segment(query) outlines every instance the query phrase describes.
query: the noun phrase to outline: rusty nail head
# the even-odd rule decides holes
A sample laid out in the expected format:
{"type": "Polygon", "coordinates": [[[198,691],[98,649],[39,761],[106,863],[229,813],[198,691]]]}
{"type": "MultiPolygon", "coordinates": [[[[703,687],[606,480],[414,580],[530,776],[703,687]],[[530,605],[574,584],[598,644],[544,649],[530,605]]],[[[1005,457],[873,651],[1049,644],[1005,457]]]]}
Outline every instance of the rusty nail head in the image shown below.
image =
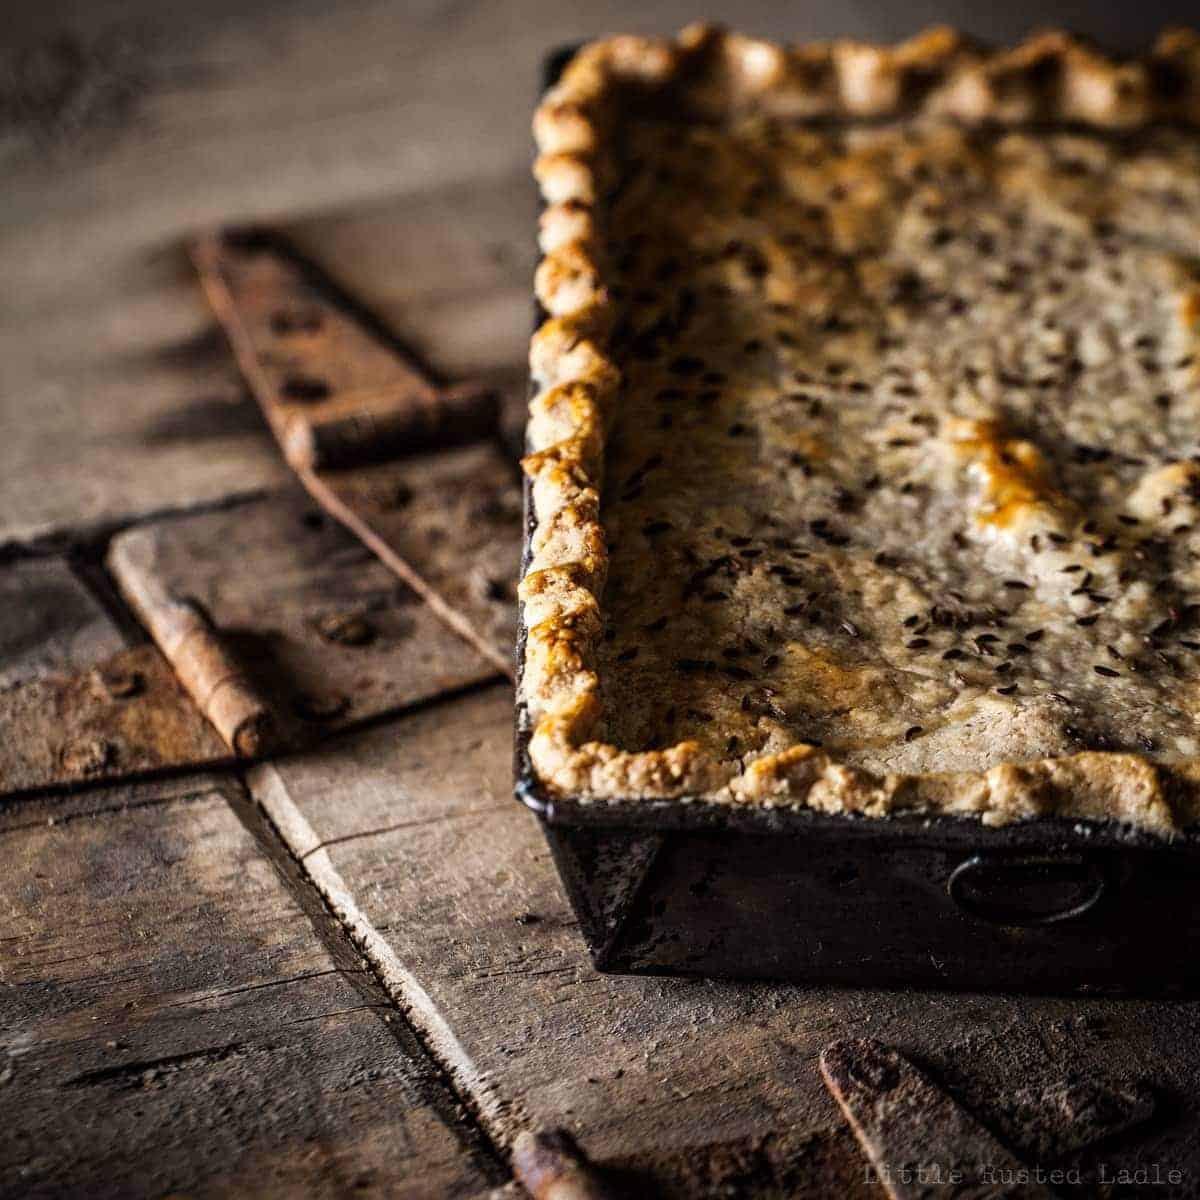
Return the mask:
{"type": "Polygon", "coordinates": [[[115,748],[111,742],[101,738],[81,738],[66,745],[62,750],[61,759],[64,768],[76,775],[94,774],[102,770],[111,762],[115,755],[115,748]]]}
{"type": "Polygon", "coordinates": [[[486,580],[483,590],[485,598],[494,603],[506,603],[512,600],[512,589],[508,581],[494,578],[486,580]]]}
{"type": "Polygon", "coordinates": [[[279,310],[270,317],[271,330],[278,336],[286,336],[298,333],[314,333],[320,330],[323,320],[321,313],[314,311],[299,311],[279,310]]]}
{"type": "Polygon", "coordinates": [[[285,379],[280,389],[284,400],[305,403],[314,403],[327,399],[331,393],[330,385],[322,379],[300,375],[293,375],[285,379]]]}
{"type": "Polygon", "coordinates": [[[413,501],[415,494],[411,486],[403,482],[399,482],[391,488],[381,502],[382,507],[396,509],[404,508],[413,501]]]}
{"type": "Polygon", "coordinates": [[[295,710],[304,720],[319,721],[331,721],[346,711],[349,706],[349,700],[338,692],[325,695],[304,694],[297,697],[295,703],[295,710]]]}
{"type": "Polygon", "coordinates": [[[126,699],[140,694],[144,689],[144,679],[140,672],[126,670],[121,668],[101,668],[96,671],[97,680],[107,696],[113,699],[126,699]]]}
{"type": "Polygon", "coordinates": [[[324,616],[317,622],[317,629],[321,637],[329,642],[351,646],[363,646],[374,640],[376,632],[371,622],[359,613],[332,613],[324,616]]]}

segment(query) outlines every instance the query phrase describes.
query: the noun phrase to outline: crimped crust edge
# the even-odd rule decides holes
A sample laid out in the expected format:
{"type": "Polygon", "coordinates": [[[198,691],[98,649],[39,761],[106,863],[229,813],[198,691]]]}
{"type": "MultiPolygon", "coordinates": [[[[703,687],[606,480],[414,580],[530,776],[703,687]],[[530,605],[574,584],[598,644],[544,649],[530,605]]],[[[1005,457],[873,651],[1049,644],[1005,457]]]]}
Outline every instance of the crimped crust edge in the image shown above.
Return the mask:
{"type": "Polygon", "coordinates": [[[1140,755],[1094,752],[1021,763],[1004,762],[986,771],[915,775],[879,775],[847,765],[806,743],[754,761],[742,771],[685,741],[663,750],[629,752],[593,739],[602,715],[595,666],[607,556],[600,516],[604,439],[620,389],[620,372],[607,353],[615,306],[605,287],[606,247],[596,204],[615,179],[617,165],[606,155],[607,137],[627,95],[677,88],[697,110],[719,115],[748,107],[782,116],[869,119],[920,113],[971,123],[1071,123],[1120,131],[1163,120],[1200,125],[1200,34],[1169,30],[1143,59],[1118,61],[1061,32],[1042,33],[1009,50],[986,52],[948,29],[933,29],[893,48],[849,42],[787,47],[697,25],[669,40],[618,35],[580,49],[536,110],[533,126],[539,154],[534,171],[544,200],[535,288],[547,318],[533,337],[529,362],[537,391],[531,403],[526,459],[534,521],[527,568],[519,590],[527,632],[521,689],[532,727],[528,757],[543,786],[585,801],[690,798],[880,816],[903,810],[978,816],[988,825],[1049,814],[1124,822],[1167,836],[1200,818],[1200,760],[1157,764],[1140,755]]]}

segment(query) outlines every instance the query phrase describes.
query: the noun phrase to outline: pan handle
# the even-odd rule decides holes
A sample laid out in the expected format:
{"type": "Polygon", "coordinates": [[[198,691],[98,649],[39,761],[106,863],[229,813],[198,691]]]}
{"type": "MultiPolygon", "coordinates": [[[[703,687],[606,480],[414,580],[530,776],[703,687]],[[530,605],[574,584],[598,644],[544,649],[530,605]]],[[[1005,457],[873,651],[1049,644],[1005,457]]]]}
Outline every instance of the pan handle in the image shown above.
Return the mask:
{"type": "Polygon", "coordinates": [[[1024,927],[1050,925],[1082,917],[1099,903],[1108,888],[1109,881],[1101,861],[1084,855],[990,854],[975,855],[959,863],[947,881],[947,893],[960,910],[972,917],[999,925],[1024,927]]]}

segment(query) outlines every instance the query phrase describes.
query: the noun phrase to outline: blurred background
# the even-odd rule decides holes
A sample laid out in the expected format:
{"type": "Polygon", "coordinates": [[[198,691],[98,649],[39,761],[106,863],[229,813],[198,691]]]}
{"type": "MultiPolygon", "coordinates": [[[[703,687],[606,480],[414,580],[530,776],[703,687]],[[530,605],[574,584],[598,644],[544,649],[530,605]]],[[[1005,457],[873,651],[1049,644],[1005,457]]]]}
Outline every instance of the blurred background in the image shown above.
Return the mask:
{"type": "MultiPolygon", "coordinates": [[[[170,496],[142,482],[146,437],[158,438],[161,455],[198,426],[166,420],[179,372],[127,389],[133,374],[164,370],[208,325],[179,245],[188,232],[219,224],[362,211],[420,196],[426,274],[445,254],[444,319],[428,329],[405,298],[403,257],[381,268],[393,285],[366,297],[412,332],[420,348],[453,372],[519,368],[527,330],[532,247],[529,120],[544,54],[552,47],[619,30],[668,32],[701,17],[780,39],[899,39],[933,23],[950,22],[986,39],[1011,40],[1039,27],[1063,25],[1120,49],[1142,47],[1164,25],[1196,18],[1196,0],[973,2],[969,0],[822,0],[787,4],[763,0],[582,3],[578,0],[281,0],[54,0],[7,2],[0,27],[0,268],[0,424],[8,441],[0,465],[0,542],[53,536],[65,525],[111,522],[169,505],[170,496]],[[475,304],[481,280],[463,273],[466,240],[491,274],[487,304],[475,304]],[[70,466],[92,454],[103,454],[108,483],[77,476],[70,466]],[[486,212],[464,212],[484,192],[498,199],[486,212]],[[146,398],[158,389],[161,412],[146,398]]],[[[233,478],[247,489],[275,481],[273,457],[242,438],[257,416],[238,409],[222,429],[204,425],[212,453],[204,469],[189,459],[183,503],[225,495],[233,478]]],[[[405,219],[393,206],[377,230],[405,219]]],[[[193,355],[190,387],[206,361],[193,355]]],[[[210,395],[238,399],[214,381],[210,395]]]]}
{"type": "Polygon", "coordinates": [[[23,245],[6,265],[7,293],[27,299],[49,281],[42,259],[51,251],[89,261],[118,232],[149,243],[185,225],[305,210],[505,172],[528,157],[528,119],[540,58],[549,47],[616,30],[668,32],[699,18],[722,21],[753,34],[791,40],[839,37],[899,39],[931,23],[948,22],[986,39],[1009,40],[1037,27],[1062,24],[1119,48],[1137,48],[1165,24],[1196,17],[1195,0],[1007,0],[811,0],[807,3],[613,0],[599,4],[570,0],[198,0],[82,0],[30,4],[9,2],[3,21],[3,64],[0,68],[0,144],[5,232],[19,231],[23,245]]]}

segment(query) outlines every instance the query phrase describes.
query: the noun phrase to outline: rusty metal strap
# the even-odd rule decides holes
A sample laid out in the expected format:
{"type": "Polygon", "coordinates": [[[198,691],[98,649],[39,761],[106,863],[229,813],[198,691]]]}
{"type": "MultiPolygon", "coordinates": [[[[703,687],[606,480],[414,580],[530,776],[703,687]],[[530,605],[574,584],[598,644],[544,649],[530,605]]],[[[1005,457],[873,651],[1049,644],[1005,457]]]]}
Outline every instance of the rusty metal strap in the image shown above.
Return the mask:
{"type": "Polygon", "coordinates": [[[888,1195],[897,1200],[948,1195],[1033,1200],[1054,1196],[1060,1173],[1051,1168],[1055,1159],[1137,1125],[1152,1115],[1153,1097],[1146,1088],[1111,1088],[1094,1081],[1070,1080],[1044,1089],[1025,1089],[995,1098],[1005,1144],[895,1049],[868,1037],[838,1041],[825,1048],[820,1059],[821,1074],[888,1195]],[[1028,1162],[1018,1157],[1010,1145],[1030,1156],[1028,1162]]]}
{"type": "Polygon", "coordinates": [[[387,460],[414,452],[477,440],[494,431],[498,417],[497,397],[491,389],[471,385],[443,388],[343,305],[333,287],[295,257],[277,236],[210,236],[195,243],[192,253],[208,300],[231,341],[237,360],[266,414],[290,464],[297,470],[325,470],[387,460]]]}
{"type": "Polygon", "coordinates": [[[497,440],[498,403],[493,391],[470,385],[442,387],[273,235],[208,236],[192,248],[206,296],[229,339],[240,368],[265,413],[286,458],[308,493],[423,599],[443,622],[474,646],[498,670],[511,676],[515,618],[511,582],[516,573],[520,538],[519,485],[515,468],[502,454],[497,440]]]}

